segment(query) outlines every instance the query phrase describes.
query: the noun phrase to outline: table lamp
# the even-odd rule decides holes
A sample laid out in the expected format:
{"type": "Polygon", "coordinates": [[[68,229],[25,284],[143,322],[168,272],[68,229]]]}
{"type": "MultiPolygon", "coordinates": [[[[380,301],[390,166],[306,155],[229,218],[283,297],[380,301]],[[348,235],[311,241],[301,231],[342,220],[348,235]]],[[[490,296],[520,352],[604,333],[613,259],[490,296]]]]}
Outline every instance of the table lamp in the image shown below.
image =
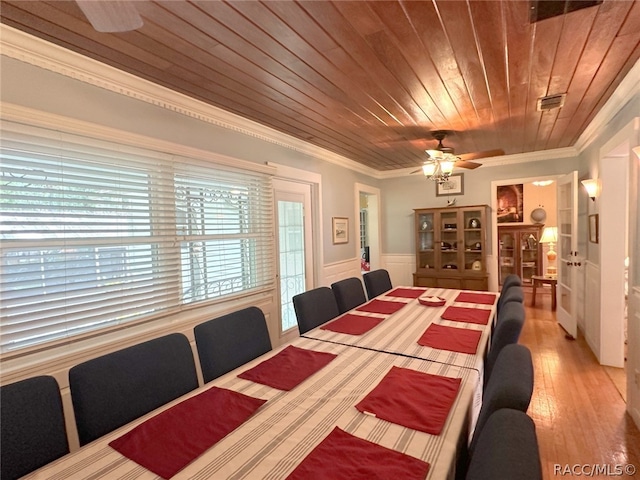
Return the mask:
{"type": "Polygon", "coordinates": [[[555,277],[557,273],[557,269],[554,263],[557,257],[557,253],[553,249],[554,245],[557,241],[557,227],[545,227],[541,238],[540,239],[540,243],[549,243],[547,254],[548,264],[547,263],[546,275],[550,277],[555,277]]]}

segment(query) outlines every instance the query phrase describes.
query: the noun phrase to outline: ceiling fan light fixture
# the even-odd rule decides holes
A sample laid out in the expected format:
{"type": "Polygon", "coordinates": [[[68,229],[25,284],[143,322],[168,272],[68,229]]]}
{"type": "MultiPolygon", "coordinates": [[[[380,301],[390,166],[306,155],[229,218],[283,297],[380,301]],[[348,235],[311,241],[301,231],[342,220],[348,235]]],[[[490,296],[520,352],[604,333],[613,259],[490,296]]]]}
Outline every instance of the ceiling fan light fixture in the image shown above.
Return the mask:
{"type": "Polygon", "coordinates": [[[434,162],[428,162],[430,163],[425,163],[422,167],[423,172],[426,177],[430,177],[434,175],[436,170],[436,163],[434,162]]]}
{"type": "Polygon", "coordinates": [[[425,150],[425,151],[429,157],[435,159],[439,159],[443,157],[444,155],[442,151],[441,150],[433,149],[431,150],[425,150]]]}
{"type": "Polygon", "coordinates": [[[454,167],[455,161],[455,159],[445,158],[446,159],[440,161],[440,167],[443,174],[443,175],[448,176],[452,173],[454,167]]]}

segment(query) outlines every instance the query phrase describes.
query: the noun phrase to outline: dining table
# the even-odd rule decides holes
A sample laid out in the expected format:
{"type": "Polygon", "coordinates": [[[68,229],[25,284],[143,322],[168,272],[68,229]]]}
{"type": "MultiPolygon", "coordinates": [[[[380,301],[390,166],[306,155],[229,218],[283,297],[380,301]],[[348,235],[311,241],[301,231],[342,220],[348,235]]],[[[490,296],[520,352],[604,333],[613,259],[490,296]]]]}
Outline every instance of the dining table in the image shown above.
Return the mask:
{"type": "Polygon", "coordinates": [[[454,289],[413,287],[397,287],[341,315],[324,325],[307,332],[303,336],[316,339],[368,349],[423,359],[436,362],[483,370],[483,363],[491,333],[490,325],[495,319],[498,294],[493,292],[471,292],[454,289]],[[443,327],[472,330],[479,333],[479,340],[473,354],[422,345],[416,341],[431,325],[438,325],[443,327]],[[359,335],[355,335],[330,329],[332,324],[339,322],[344,316],[365,316],[380,320],[379,324],[372,330],[359,335]],[[450,307],[475,310],[486,315],[490,319],[486,324],[444,319],[441,314],[450,307]],[[383,306],[377,309],[372,306],[383,302],[401,303],[403,307],[392,313],[383,306]],[[442,306],[425,306],[418,301],[429,297],[441,299],[442,306]],[[480,298],[486,303],[477,303],[480,298]],[[459,301],[469,299],[474,301],[459,301]]]}
{"type": "Polygon", "coordinates": [[[402,288],[372,300],[333,320],[344,333],[328,330],[329,322],[271,351],[28,475],[29,479],[239,479],[354,478],[354,471],[368,478],[367,468],[384,478],[389,475],[401,478],[444,479],[453,478],[460,448],[467,443],[481,399],[482,362],[496,305],[472,294],[460,302],[460,290],[402,288]],[[467,333],[478,339],[474,353],[461,353],[418,344],[432,326],[461,329],[463,350],[470,350],[467,333]],[[441,318],[450,306],[466,315],[466,309],[487,310],[488,321],[485,325],[472,315],[469,322],[441,318]],[[422,305],[420,298],[437,298],[444,304],[422,305]],[[403,305],[386,305],[379,302],[391,302],[403,305]],[[480,303],[469,302],[476,297],[480,303]]]}

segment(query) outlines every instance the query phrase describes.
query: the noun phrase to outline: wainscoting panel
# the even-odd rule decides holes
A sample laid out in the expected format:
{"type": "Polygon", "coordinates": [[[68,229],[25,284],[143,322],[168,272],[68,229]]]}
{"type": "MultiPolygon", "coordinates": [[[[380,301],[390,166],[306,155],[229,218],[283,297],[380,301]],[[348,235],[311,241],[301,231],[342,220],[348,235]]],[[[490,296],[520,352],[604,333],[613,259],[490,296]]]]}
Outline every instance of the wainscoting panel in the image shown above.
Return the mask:
{"type": "Polygon", "coordinates": [[[329,286],[333,283],[343,279],[354,277],[361,278],[360,261],[360,257],[347,260],[324,265],[324,267],[321,284],[317,286],[329,286]]]}
{"type": "Polygon", "coordinates": [[[585,281],[585,316],[584,320],[585,328],[585,338],[588,344],[600,362],[600,297],[601,293],[600,284],[600,270],[598,265],[590,262],[586,262],[585,281]]]}
{"type": "Polygon", "coordinates": [[[392,285],[397,286],[401,285],[408,286],[413,285],[413,274],[415,271],[415,255],[401,254],[383,254],[381,260],[382,266],[388,271],[391,279],[392,285]]]}

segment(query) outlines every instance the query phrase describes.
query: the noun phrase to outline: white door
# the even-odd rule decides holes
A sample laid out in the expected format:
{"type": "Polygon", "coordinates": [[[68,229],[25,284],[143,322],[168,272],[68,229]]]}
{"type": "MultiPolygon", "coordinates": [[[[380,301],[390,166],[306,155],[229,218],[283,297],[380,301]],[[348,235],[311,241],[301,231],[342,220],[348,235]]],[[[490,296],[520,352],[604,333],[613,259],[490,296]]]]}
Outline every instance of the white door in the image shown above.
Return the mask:
{"type": "Polygon", "coordinates": [[[280,303],[279,327],[278,327],[280,342],[284,343],[291,340],[298,335],[296,316],[293,308],[292,297],[307,290],[313,286],[312,226],[311,201],[311,185],[275,179],[273,183],[275,191],[276,221],[278,260],[278,283],[280,303]]]}
{"type": "Polygon", "coordinates": [[[578,266],[580,262],[578,254],[577,216],[578,182],[578,173],[575,171],[558,179],[557,209],[558,235],[557,250],[558,254],[557,267],[558,282],[557,287],[557,321],[566,330],[568,337],[577,338],[577,282],[578,266]]]}

